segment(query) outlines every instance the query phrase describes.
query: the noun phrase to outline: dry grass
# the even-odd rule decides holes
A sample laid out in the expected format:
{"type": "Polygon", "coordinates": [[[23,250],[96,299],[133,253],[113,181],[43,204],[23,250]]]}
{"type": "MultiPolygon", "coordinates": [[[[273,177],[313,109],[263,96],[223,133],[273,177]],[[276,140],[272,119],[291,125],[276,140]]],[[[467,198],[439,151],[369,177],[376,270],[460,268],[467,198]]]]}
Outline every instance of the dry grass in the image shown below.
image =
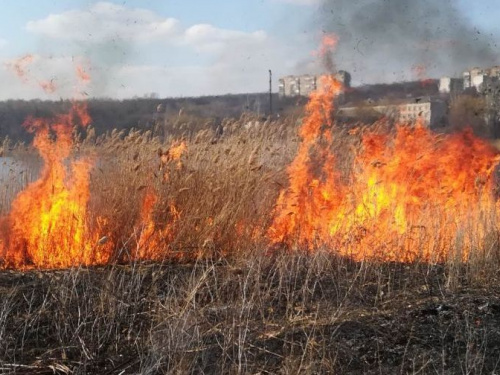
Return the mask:
{"type": "Polygon", "coordinates": [[[498,371],[500,350],[500,297],[495,288],[473,287],[467,285],[467,270],[456,270],[462,281],[453,292],[447,289],[449,270],[442,266],[390,264],[361,264],[338,258],[327,252],[318,252],[313,255],[285,254],[271,256],[255,253],[244,258],[217,261],[206,259],[187,265],[133,263],[126,266],[61,271],[20,273],[4,272],[0,275],[2,298],[0,306],[0,369],[5,373],[30,374],[38,373],[167,374],[201,373],[206,374],[254,374],[258,373],[305,374],[331,373],[488,374],[498,371]]]}
{"type": "Polygon", "coordinates": [[[140,212],[142,201],[146,193],[153,191],[159,197],[152,216],[159,229],[170,224],[174,225],[174,236],[158,248],[158,252],[166,255],[179,254],[187,256],[207,251],[214,254],[232,254],[259,246],[259,237],[264,234],[278,192],[286,183],[284,171],[294,154],[297,143],[294,127],[285,122],[267,123],[255,128],[255,120],[241,119],[232,123],[226,122],[224,136],[217,139],[213,132],[206,130],[184,139],[187,145],[187,150],[178,161],[162,163],[159,152],[167,150],[175,140],[168,139],[162,142],[150,134],[133,131],[126,134],[114,132],[108,136],[97,139],[85,139],[80,148],[81,153],[95,156],[98,160],[91,179],[92,197],[89,210],[106,223],[102,228],[102,234],[110,237],[117,246],[117,259],[123,259],[133,247],[141,233],[140,212]],[[244,128],[250,121],[254,125],[249,129],[244,128]],[[174,223],[174,209],[177,216],[174,223]]]}

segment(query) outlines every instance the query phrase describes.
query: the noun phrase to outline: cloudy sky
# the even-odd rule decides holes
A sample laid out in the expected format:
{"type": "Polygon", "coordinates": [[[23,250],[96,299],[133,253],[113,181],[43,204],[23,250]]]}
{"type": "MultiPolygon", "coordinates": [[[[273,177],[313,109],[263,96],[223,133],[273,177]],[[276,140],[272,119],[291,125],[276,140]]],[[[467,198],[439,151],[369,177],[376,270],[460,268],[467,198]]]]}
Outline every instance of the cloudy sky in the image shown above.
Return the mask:
{"type": "MultiPolygon", "coordinates": [[[[320,68],[314,61],[312,52],[326,27],[318,21],[325,1],[333,4],[335,0],[143,0],[109,1],[18,0],[2,2],[2,21],[0,25],[0,100],[12,98],[31,98],[56,99],[73,95],[75,90],[75,65],[82,65],[92,75],[92,81],[85,90],[89,96],[124,98],[155,93],[162,97],[175,96],[191,96],[266,91],[268,69],[272,69],[277,82],[277,77],[288,74],[317,72],[320,68]],[[17,60],[28,54],[32,55],[31,59],[17,60]],[[56,90],[42,90],[48,84],[56,90]],[[16,77],[20,70],[23,74],[22,78],[16,77]]],[[[496,0],[457,0],[467,19],[484,32],[500,35],[496,0]]],[[[356,84],[376,81],[378,75],[372,70],[369,75],[354,77],[356,84]]],[[[403,79],[411,75],[411,66],[406,73],[403,67],[397,78],[403,79]]],[[[348,66],[338,66],[349,71],[348,66]]]]}

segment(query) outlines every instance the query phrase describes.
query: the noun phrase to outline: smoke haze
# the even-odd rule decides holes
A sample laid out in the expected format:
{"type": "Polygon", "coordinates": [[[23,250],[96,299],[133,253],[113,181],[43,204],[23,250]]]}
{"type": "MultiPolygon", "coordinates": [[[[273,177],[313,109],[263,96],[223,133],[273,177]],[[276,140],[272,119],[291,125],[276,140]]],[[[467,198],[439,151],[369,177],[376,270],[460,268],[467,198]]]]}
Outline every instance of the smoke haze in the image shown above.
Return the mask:
{"type": "Polygon", "coordinates": [[[425,67],[427,77],[438,77],[444,75],[458,75],[465,69],[475,66],[488,66],[499,64],[495,41],[492,35],[487,34],[470,23],[459,9],[456,0],[323,0],[318,16],[325,32],[334,32],[340,39],[334,58],[339,68],[351,71],[355,83],[388,82],[411,78],[417,79],[411,72],[425,67]]]}

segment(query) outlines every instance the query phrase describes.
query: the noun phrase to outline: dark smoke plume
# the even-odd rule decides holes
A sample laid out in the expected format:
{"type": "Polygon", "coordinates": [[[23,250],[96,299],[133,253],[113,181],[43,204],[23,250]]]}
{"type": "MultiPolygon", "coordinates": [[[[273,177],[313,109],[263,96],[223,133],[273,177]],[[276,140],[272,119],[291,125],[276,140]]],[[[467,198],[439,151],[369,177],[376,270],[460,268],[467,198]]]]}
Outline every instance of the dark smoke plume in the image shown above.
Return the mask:
{"type": "Polygon", "coordinates": [[[458,8],[456,0],[323,0],[319,15],[325,33],[334,32],[340,40],[334,57],[338,67],[352,72],[356,83],[383,81],[387,82],[418,77],[412,76],[412,69],[420,71],[424,66],[427,77],[438,77],[444,75],[461,75],[463,70],[476,66],[484,67],[500,64],[494,38],[473,25],[468,21],[458,8]]]}

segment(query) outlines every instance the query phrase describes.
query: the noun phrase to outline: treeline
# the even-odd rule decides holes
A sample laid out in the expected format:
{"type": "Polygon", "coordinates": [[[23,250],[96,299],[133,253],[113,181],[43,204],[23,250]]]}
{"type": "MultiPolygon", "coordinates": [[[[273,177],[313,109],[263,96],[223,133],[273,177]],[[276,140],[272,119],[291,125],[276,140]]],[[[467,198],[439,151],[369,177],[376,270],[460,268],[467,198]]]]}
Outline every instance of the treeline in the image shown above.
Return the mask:
{"type": "MultiPolygon", "coordinates": [[[[269,98],[269,93],[258,93],[256,94],[245,94],[201,97],[160,99],[154,98],[137,98],[125,100],[99,99],[89,99],[88,104],[89,113],[92,118],[92,125],[97,135],[116,129],[120,130],[133,128],[147,130],[158,131],[165,134],[170,125],[182,123],[184,128],[192,126],[211,126],[215,128],[226,118],[238,118],[244,113],[250,113],[258,117],[267,117],[270,111],[269,98]]],[[[14,141],[30,142],[32,137],[22,125],[28,117],[38,117],[49,118],[69,110],[72,104],[69,100],[52,101],[32,100],[9,100],[0,102],[0,139],[8,137],[14,141]]],[[[275,116],[284,115],[299,108],[306,102],[306,98],[279,98],[276,93],[272,98],[273,102],[273,112],[275,116]]]]}
{"type": "Polygon", "coordinates": [[[435,96],[439,94],[439,80],[430,79],[423,81],[417,81],[401,82],[386,84],[381,84],[363,85],[349,89],[345,94],[344,103],[357,103],[368,100],[374,101],[399,99],[429,96],[435,96]]]}

